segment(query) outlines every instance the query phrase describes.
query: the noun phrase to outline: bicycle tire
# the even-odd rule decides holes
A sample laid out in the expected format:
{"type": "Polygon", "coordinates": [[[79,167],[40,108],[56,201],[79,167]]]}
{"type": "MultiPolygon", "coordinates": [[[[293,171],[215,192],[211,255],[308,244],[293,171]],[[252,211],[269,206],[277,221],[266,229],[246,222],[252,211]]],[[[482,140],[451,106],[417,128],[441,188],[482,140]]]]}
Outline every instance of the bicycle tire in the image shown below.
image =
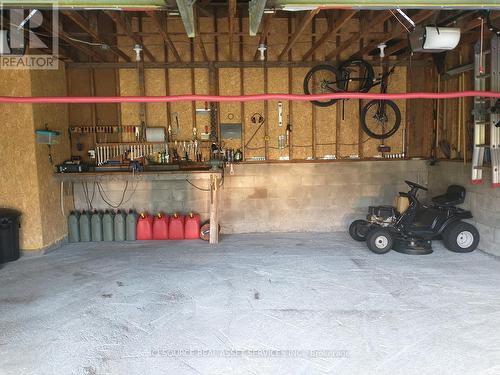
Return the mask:
{"type": "Polygon", "coordinates": [[[362,109],[360,116],[360,121],[362,130],[369,136],[376,139],[385,139],[390,137],[396,133],[400,126],[401,122],[401,113],[399,108],[396,103],[390,100],[383,100],[385,103],[387,105],[393,109],[395,116],[395,121],[393,125],[390,130],[381,134],[372,132],[369,128],[366,123],[366,117],[367,113],[371,106],[376,105],[381,101],[379,100],[372,100],[365,105],[362,109]]]}
{"type": "MultiPolygon", "coordinates": [[[[338,69],[342,72],[346,71],[349,66],[362,66],[366,71],[366,76],[363,81],[360,85],[360,89],[359,89],[354,92],[359,92],[364,93],[368,92],[373,86],[373,82],[375,75],[374,70],[372,65],[366,61],[361,59],[351,59],[345,61],[339,65],[338,69]]],[[[346,90],[347,80],[344,80],[344,84],[343,88],[345,92],[346,90]]]]}
{"type": "MultiPolygon", "coordinates": [[[[334,74],[336,78],[336,85],[341,77],[340,71],[334,66],[326,64],[321,64],[315,66],[309,70],[304,79],[303,88],[305,94],[308,95],[314,94],[309,91],[309,82],[312,78],[314,74],[321,70],[325,70],[329,72],[334,74]]],[[[311,101],[314,105],[322,107],[327,107],[332,105],[336,103],[339,99],[333,99],[325,101],[311,101]]],[[[342,90],[337,86],[338,91],[341,92],[342,90]]]]}

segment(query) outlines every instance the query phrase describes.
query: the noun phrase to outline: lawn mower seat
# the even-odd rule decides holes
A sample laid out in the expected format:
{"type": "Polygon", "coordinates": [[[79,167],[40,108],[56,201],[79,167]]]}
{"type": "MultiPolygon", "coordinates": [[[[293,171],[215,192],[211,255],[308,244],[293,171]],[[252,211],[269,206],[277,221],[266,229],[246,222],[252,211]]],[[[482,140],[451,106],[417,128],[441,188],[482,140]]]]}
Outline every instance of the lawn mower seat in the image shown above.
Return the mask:
{"type": "Polygon", "coordinates": [[[461,186],[457,185],[450,185],[447,189],[446,193],[432,198],[432,202],[440,206],[453,206],[458,205],[464,203],[466,192],[465,188],[461,186]]]}

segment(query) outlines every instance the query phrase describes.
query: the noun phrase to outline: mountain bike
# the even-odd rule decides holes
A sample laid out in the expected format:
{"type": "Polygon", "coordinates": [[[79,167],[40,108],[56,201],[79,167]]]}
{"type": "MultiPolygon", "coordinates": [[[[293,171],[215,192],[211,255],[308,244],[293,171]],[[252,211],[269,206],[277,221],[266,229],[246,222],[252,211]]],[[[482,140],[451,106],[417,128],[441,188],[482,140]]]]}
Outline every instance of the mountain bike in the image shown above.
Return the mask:
{"type": "MultiPolygon", "coordinates": [[[[329,64],[323,64],[313,67],[306,75],[304,81],[304,93],[308,95],[349,92],[358,92],[365,93],[369,91],[372,87],[380,85],[380,93],[385,94],[388,88],[388,81],[390,76],[394,71],[394,66],[388,70],[384,68],[382,73],[379,77],[375,78],[374,70],[371,64],[361,59],[354,59],[345,61],[337,67],[329,64]]],[[[401,123],[401,113],[396,103],[390,100],[384,100],[376,99],[370,101],[364,105],[360,113],[360,124],[364,132],[372,138],[381,139],[389,138],[396,133],[401,123]]],[[[322,101],[312,101],[313,104],[322,107],[330,106],[336,103],[339,99],[329,99],[322,101]]]]}

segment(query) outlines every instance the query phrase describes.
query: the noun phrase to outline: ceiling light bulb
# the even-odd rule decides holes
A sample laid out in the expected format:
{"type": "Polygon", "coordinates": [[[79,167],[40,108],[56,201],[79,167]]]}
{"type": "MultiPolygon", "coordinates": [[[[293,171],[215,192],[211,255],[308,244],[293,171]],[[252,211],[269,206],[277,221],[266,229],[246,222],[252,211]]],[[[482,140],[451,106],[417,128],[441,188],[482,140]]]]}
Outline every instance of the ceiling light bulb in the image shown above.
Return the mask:
{"type": "Polygon", "coordinates": [[[265,59],[265,51],[267,50],[267,46],[264,44],[259,44],[258,48],[256,49],[260,52],[260,56],[259,57],[261,61],[264,61],[265,59]]]}
{"type": "Polygon", "coordinates": [[[136,55],[136,60],[137,62],[141,61],[141,56],[142,46],[138,44],[136,44],[133,49],[135,51],[136,55]]]}

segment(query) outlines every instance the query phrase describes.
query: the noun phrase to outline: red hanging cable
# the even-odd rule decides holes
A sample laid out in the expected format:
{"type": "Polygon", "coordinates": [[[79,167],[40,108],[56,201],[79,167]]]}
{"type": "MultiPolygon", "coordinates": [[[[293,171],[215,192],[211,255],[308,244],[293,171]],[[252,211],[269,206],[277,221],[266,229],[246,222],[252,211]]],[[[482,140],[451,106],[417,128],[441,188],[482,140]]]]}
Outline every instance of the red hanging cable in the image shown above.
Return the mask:
{"type": "Polygon", "coordinates": [[[42,103],[47,104],[66,103],[156,103],[179,102],[197,101],[218,102],[243,102],[269,100],[315,101],[338,99],[396,100],[421,99],[451,99],[463,97],[471,97],[478,96],[485,97],[500,98],[500,92],[480,91],[464,91],[462,92],[444,92],[440,93],[428,92],[396,93],[385,94],[375,93],[348,93],[348,92],[329,94],[309,95],[287,94],[266,94],[239,96],[184,95],[168,96],[81,96],[28,97],[20,97],[0,96],[0,103],[12,104],[19,103],[31,104],[42,103]]]}
{"type": "Polygon", "coordinates": [[[481,17],[480,38],[480,57],[479,72],[480,74],[484,74],[483,55],[483,49],[484,29],[484,19],[485,18],[481,17]]]}

